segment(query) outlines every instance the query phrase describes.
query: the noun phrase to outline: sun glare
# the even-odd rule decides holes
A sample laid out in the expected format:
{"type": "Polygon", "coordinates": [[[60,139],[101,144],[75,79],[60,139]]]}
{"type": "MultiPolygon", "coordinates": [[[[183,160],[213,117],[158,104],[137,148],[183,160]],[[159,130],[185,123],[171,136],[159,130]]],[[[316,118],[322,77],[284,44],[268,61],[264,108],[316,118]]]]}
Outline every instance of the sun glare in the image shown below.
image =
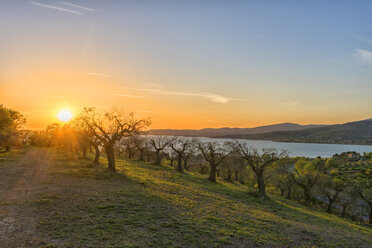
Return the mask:
{"type": "Polygon", "coordinates": [[[71,119],[73,115],[72,114],[69,110],[62,110],[58,112],[58,116],[57,114],[59,120],[63,122],[67,122],[71,119]]]}

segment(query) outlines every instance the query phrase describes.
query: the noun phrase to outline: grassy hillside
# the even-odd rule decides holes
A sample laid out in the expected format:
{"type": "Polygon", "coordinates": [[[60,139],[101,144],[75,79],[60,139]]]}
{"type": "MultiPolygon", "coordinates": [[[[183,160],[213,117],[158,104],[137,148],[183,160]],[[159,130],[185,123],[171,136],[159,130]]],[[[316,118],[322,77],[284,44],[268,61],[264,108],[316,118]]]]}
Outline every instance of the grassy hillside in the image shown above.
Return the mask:
{"type": "Polygon", "coordinates": [[[27,193],[24,197],[2,200],[0,205],[18,211],[14,218],[24,218],[24,223],[32,215],[33,235],[27,241],[30,246],[47,247],[369,247],[372,242],[372,229],[335,216],[316,211],[293,202],[274,196],[269,200],[262,201],[255,197],[254,190],[240,184],[228,183],[222,180],[217,184],[209,183],[203,175],[189,173],[181,174],[166,166],[157,166],[147,163],[124,160],[118,160],[119,173],[115,175],[110,174],[102,167],[95,167],[88,161],[79,160],[73,156],[50,149],[31,149],[26,157],[8,168],[2,161],[0,168],[3,177],[11,178],[8,169],[18,166],[33,173],[32,178],[23,173],[27,193]],[[44,161],[43,166],[38,166],[44,161]]]}
{"type": "Polygon", "coordinates": [[[372,120],[366,120],[364,121],[360,121],[322,127],[312,128],[296,131],[282,131],[259,134],[236,135],[224,136],[222,138],[240,138],[247,139],[270,140],[274,141],[295,142],[329,143],[337,143],[360,144],[365,144],[372,145],[372,120]]]}

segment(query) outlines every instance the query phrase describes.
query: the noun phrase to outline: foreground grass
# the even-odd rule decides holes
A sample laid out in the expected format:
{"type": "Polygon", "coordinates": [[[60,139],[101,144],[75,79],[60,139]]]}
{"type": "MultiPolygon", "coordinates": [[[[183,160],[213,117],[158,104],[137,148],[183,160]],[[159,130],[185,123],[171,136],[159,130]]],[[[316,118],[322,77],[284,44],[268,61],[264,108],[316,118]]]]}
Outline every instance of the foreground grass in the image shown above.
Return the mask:
{"type": "Polygon", "coordinates": [[[345,219],[319,212],[273,195],[269,200],[262,201],[255,197],[253,190],[239,184],[227,183],[222,180],[217,184],[210,183],[201,175],[190,173],[181,174],[171,168],[136,161],[122,160],[117,161],[119,172],[114,176],[101,167],[95,167],[88,161],[79,160],[62,152],[48,150],[54,160],[48,166],[49,179],[43,182],[46,186],[45,192],[37,199],[26,203],[28,207],[39,213],[37,230],[45,237],[44,247],[197,247],[360,247],[369,247],[372,242],[372,229],[358,225],[345,219]]]}
{"type": "Polygon", "coordinates": [[[1,151],[0,152],[0,166],[3,165],[11,163],[19,160],[26,151],[26,149],[14,149],[9,152],[1,151]]]}

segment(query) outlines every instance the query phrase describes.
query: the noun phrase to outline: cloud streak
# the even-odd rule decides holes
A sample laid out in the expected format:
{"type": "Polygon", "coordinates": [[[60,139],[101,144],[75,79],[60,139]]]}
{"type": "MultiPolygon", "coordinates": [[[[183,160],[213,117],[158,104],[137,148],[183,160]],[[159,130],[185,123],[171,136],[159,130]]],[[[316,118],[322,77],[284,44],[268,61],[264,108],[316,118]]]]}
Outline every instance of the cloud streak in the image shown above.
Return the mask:
{"type": "Polygon", "coordinates": [[[145,96],[134,95],[124,94],[114,93],[111,95],[123,97],[138,98],[142,98],[145,96]]]}
{"type": "Polygon", "coordinates": [[[45,8],[47,8],[60,11],[63,12],[65,12],[77,15],[83,15],[85,14],[79,11],[74,10],[60,7],[52,5],[44,4],[39,2],[33,1],[29,1],[29,3],[34,5],[37,6],[45,8]]]}
{"type": "Polygon", "coordinates": [[[164,90],[164,89],[144,88],[126,88],[129,89],[139,91],[148,92],[149,94],[166,95],[181,96],[185,96],[198,97],[205,98],[213,102],[220,103],[227,103],[233,100],[243,100],[241,99],[229,98],[229,97],[207,92],[203,93],[183,92],[164,90]]]}
{"type": "Polygon", "coordinates": [[[86,72],[82,74],[87,75],[94,76],[105,77],[113,77],[113,75],[101,73],[90,72],[86,72]]]}
{"type": "Polygon", "coordinates": [[[83,10],[88,11],[94,12],[96,10],[94,9],[83,6],[75,4],[68,2],[61,2],[62,4],[72,7],[78,8],[83,10]]]}
{"type": "Polygon", "coordinates": [[[356,49],[356,55],[363,64],[365,64],[372,65],[372,52],[367,50],[361,49],[356,49]]]}

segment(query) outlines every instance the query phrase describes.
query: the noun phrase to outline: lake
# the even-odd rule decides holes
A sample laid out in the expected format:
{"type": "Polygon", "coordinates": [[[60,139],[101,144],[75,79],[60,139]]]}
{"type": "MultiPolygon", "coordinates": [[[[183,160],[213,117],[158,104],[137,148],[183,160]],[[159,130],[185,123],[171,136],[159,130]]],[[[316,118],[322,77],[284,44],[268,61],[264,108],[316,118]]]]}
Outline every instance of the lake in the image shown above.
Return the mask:
{"type": "MultiPolygon", "coordinates": [[[[363,154],[363,152],[372,152],[372,146],[364,145],[356,145],[334,144],[329,144],[307,143],[299,143],[281,142],[277,142],[262,140],[251,140],[237,139],[238,141],[246,143],[251,146],[259,150],[263,148],[274,148],[280,150],[284,149],[284,150],[288,151],[290,157],[301,156],[313,158],[318,156],[323,157],[331,157],[335,154],[350,151],[354,151],[363,154]]],[[[227,141],[229,139],[220,139],[204,138],[200,138],[207,141],[208,139],[223,142],[227,141]]]]}

